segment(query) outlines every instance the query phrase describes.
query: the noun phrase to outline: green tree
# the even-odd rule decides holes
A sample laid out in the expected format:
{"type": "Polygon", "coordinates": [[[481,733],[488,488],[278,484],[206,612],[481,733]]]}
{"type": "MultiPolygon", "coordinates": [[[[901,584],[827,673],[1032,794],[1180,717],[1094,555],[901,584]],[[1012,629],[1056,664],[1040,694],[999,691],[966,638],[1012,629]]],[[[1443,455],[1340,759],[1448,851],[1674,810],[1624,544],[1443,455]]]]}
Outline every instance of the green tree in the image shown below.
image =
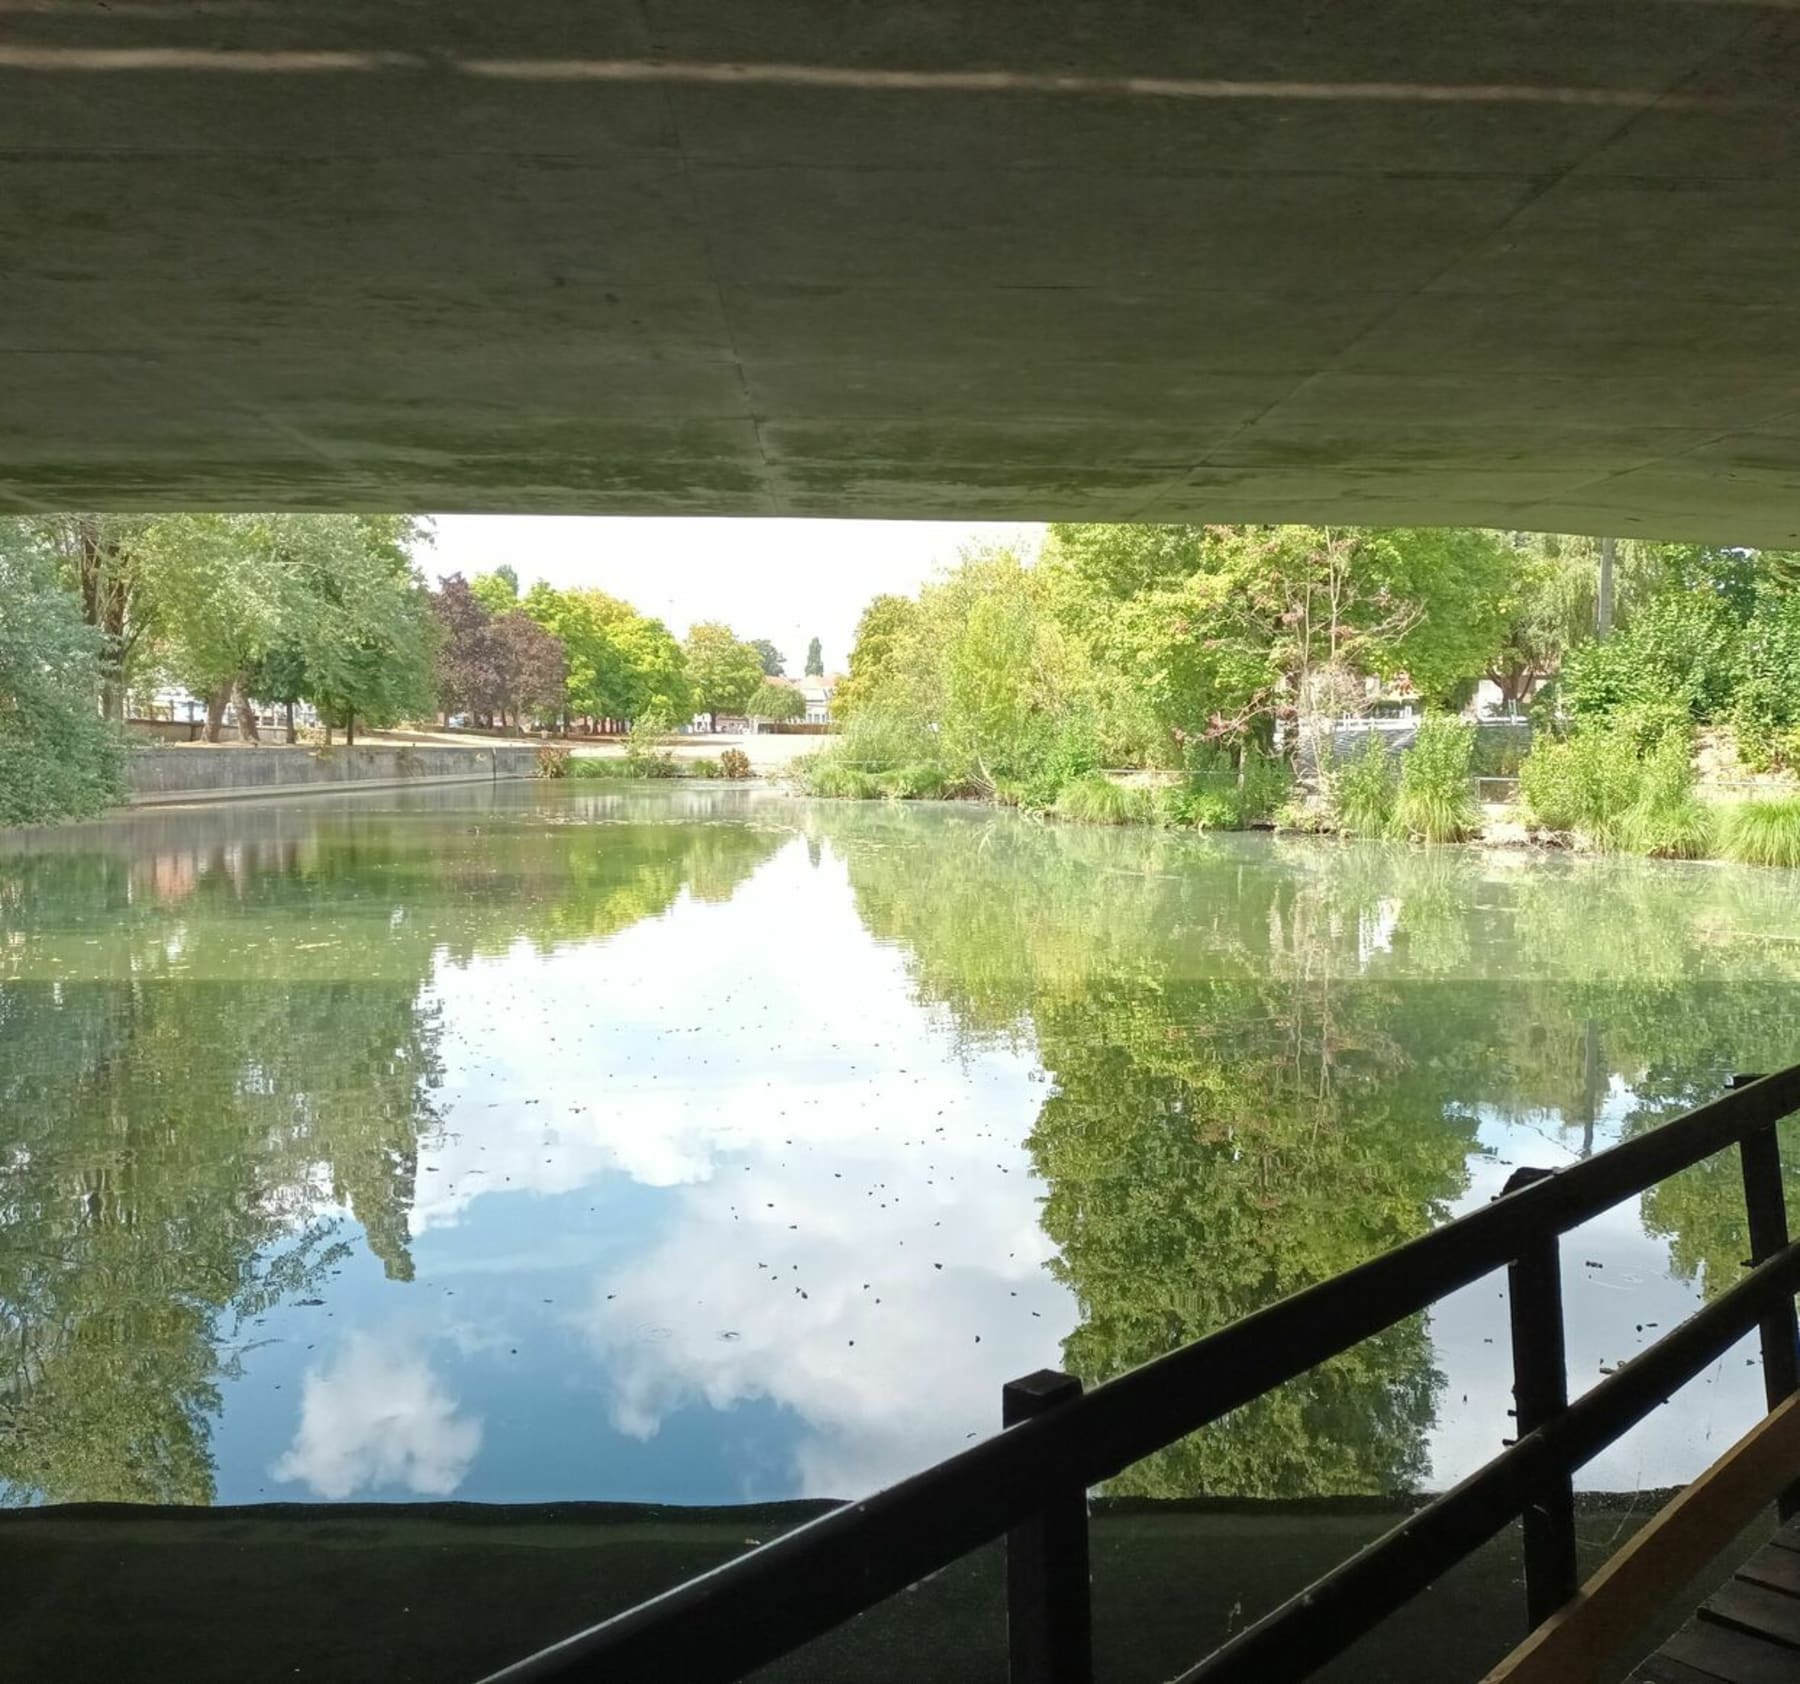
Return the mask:
{"type": "Polygon", "coordinates": [[[208,701],[208,739],[216,742],[226,702],[236,704],[240,732],[253,741],[257,733],[250,697],[259,683],[271,691],[264,699],[313,701],[328,720],[352,730],[357,717],[379,724],[430,707],[430,622],[423,587],[411,563],[411,549],[425,534],[420,523],[406,516],[201,514],[157,517],[140,539],[159,620],[169,639],[169,665],[178,678],[208,701]]]}
{"type": "Polygon", "coordinates": [[[628,718],[652,717],[672,722],[689,716],[694,711],[691,684],[682,647],[659,619],[634,614],[615,628],[613,635],[625,663],[628,679],[628,718]]]}
{"type": "Polygon", "coordinates": [[[490,572],[476,575],[470,582],[470,588],[478,602],[492,614],[501,615],[519,606],[521,598],[517,572],[509,565],[503,564],[490,572]]]}
{"type": "Polygon", "coordinates": [[[878,695],[893,688],[898,664],[905,659],[917,625],[918,603],[907,597],[885,593],[872,599],[859,618],[847,674],[832,697],[832,711],[846,721],[878,695]]]}
{"type": "Polygon", "coordinates": [[[79,597],[83,618],[100,637],[101,711],[108,720],[122,721],[129,688],[155,650],[154,626],[143,551],[139,543],[146,517],[87,511],[43,517],[32,522],[57,551],[63,576],[79,597]]]}
{"type": "Polygon", "coordinates": [[[1731,702],[1742,628],[1724,595],[1681,591],[1660,595],[1639,606],[1622,629],[1605,640],[1591,640],[1572,650],[1564,665],[1562,692],[1571,712],[1579,715],[1603,715],[1625,707],[1653,707],[1673,703],[1701,722],[1723,716],[1731,702]]]}
{"type": "Polygon", "coordinates": [[[739,641],[727,625],[716,622],[700,622],[691,628],[684,647],[687,672],[692,688],[694,708],[715,718],[719,713],[742,713],[762,680],[762,661],[754,646],[739,641]]]}
{"type": "Polygon", "coordinates": [[[277,522],[296,518],[252,515],[185,514],[157,517],[142,535],[155,613],[167,636],[167,666],[178,680],[207,702],[206,740],[218,742],[226,703],[236,705],[241,732],[254,741],[256,729],[247,689],[252,673],[283,642],[290,645],[289,658],[310,641],[314,629],[303,621],[316,606],[299,589],[292,557],[279,543],[277,522]]]}
{"type": "Polygon", "coordinates": [[[751,646],[757,650],[762,662],[762,671],[766,677],[780,677],[784,675],[785,662],[782,654],[769,639],[757,639],[752,641],[751,646]]]}
{"type": "Polygon", "coordinates": [[[559,591],[541,582],[533,586],[524,601],[525,611],[538,623],[561,640],[566,654],[565,714],[595,720],[623,720],[632,716],[627,664],[614,635],[616,629],[634,617],[629,605],[598,590],[559,591]]]}
{"type": "Polygon", "coordinates": [[[54,556],[41,531],[22,519],[0,519],[0,824],[33,823],[92,814],[123,797],[123,747],[114,728],[100,717],[98,702],[103,680],[103,636],[82,622],[74,599],[57,584],[54,556]]]}
{"type": "Polygon", "coordinates": [[[790,684],[764,681],[749,699],[746,710],[750,717],[777,722],[785,722],[798,719],[805,713],[805,702],[798,689],[790,684]]]}
{"type": "Polygon", "coordinates": [[[824,676],[821,641],[815,635],[809,642],[804,669],[805,676],[824,676]]]}
{"type": "Polygon", "coordinates": [[[286,627],[304,673],[304,694],[315,703],[328,726],[341,725],[352,742],[358,719],[377,726],[433,711],[435,626],[428,597],[410,556],[422,528],[409,516],[279,516],[274,542],[287,556],[299,601],[292,628],[286,627]]]}
{"type": "Polygon", "coordinates": [[[1364,677],[1406,674],[1428,694],[1443,694],[1482,673],[1502,635],[1501,597],[1506,575],[1505,546],[1492,535],[1470,531],[1370,530],[1285,526],[1131,528],[1053,526],[1046,558],[1066,624],[1089,640],[1100,663],[1144,699],[1162,732],[1178,744],[1197,739],[1267,744],[1279,713],[1330,714],[1360,703],[1364,677]]]}

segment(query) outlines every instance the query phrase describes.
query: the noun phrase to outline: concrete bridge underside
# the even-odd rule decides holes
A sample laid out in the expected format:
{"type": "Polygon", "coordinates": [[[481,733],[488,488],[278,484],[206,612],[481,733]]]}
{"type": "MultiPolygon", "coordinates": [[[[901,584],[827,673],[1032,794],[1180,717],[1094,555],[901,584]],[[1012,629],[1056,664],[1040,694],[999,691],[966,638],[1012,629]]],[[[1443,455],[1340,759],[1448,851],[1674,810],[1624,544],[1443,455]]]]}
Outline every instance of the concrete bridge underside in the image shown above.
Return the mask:
{"type": "Polygon", "coordinates": [[[0,506],[439,508],[587,512],[1481,523],[1800,544],[1800,10],[1731,0],[915,0],[530,0],[0,0],[0,506]]]}

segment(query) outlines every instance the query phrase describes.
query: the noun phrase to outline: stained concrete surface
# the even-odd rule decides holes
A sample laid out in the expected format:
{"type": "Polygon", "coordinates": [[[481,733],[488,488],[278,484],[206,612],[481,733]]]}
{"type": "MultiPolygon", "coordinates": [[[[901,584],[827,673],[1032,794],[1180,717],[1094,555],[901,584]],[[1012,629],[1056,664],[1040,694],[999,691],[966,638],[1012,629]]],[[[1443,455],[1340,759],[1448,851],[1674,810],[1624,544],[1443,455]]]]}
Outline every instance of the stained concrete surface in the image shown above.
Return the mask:
{"type": "Polygon", "coordinates": [[[391,0],[5,0],[0,6],[0,508],[248,506],[964,517],[1459,521],[1775,543],[1800,542],[1800,11],[1754,0],[1016,0],[845,5],[842,0],[538,0],[530,6],[391,0]]]}
{"type": "Polygon", "coordinates": [[[131,803],[139,806],[343,790],[347,787],[379,788],[520,779],[535,776],[538,750],[534,745],[340,745],[327,749],[276,744],[262,745],[147,747],[134,750],[126,766],[131,803]]]}
{"type": "MultiPolygon", "coordinates": [[[[462,1684],[777,1535],[829,1505],[692,1510],[590,1504],[508,1508],[445,1504],[183,1510],[88,1508],[0,1513],[0,1579],[7,1587],[0,1648],[11,1684],[137,1684],[176,1678],[204,1684],[328,1678],[342,1684],[462,1684]]],[[[1396,1511],[1377,1502],[1339,1501],[1314,1504],[1141,1504],[1103,1509],[1092,1528],[1096,1671],[1114,1684],[1159,1684],[1394,1523],[1396,1511]]],[[[997,1684],[1005,1678],[1003,1562],[992,1548],[949,1569],[754,1676],[761,1684],[997,1684]]],[[[1523,1635],[1518,1536],[1509,1530],[1317,1676],[1329,1684],[1472,1684],[1523,1635]]],[[[1578,1525],[1587,1568],[1617,1546],[1658,1506],[1648,1494],[1583,1500],[1578,1525]]],[[[1690,1597],[1671,1600],[1668,1629],[1770,1529],[1749,1533],[1690,1597]]]]}

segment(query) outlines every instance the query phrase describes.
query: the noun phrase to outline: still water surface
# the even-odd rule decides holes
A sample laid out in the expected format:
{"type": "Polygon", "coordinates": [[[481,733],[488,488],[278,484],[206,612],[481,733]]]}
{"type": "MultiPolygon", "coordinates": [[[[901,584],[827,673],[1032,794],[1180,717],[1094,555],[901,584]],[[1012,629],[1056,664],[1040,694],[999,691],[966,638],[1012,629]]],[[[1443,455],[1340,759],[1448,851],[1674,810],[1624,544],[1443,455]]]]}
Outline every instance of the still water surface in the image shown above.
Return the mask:
{"type": "MultiPolygon", "coordinates": [[[[741,789],[512,785],[151,814],[9,844],[0,864],[0,1501],[599,1500],[717,1503],[865,1493],[994,1428],[1004,1380],[1049,1365],[1100,1380],[1489,1199],[1517,1163],[1563,1164],[1711,1097],[1730,1073],[1800,1058],[1800,886],[1785,872],[1043,827],[978,809],[808,803],[741,789]]],[[[1492,1279],[1134,1470],[1115,1489],[1145,1495],[1342,1493],[1436,1487],[1470,1470],[1510,1433],[1504,1302],[1492,1279]]],[[[1572,1235],[1564,1254],[1573,1380],[1578,1391],[1735,1276],[1746,1252],[1735,1161],[1728,1156],[1572,1235]]],[[[1689,1477],[1760,1412],[1762,1378],[1747,1344],[1587,1470],[1587,1485],[1625,1490],[1689,1477]]]]}

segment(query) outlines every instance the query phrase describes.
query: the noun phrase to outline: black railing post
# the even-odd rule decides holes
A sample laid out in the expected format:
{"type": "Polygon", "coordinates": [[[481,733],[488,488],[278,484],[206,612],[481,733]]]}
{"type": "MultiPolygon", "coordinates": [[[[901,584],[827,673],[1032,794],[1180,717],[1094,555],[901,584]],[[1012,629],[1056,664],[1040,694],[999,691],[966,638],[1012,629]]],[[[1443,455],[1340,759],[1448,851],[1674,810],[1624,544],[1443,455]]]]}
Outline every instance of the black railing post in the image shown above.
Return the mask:
{"type": "MultiPolygon", "coordinates": [[[[1554,1233],[1530,1242],[1507,1270],[1517,1434],[1520,1438],[1548,1424],[1568,1408],[1568,1396],[1559,1243],[1554,1233]]],[[[1571,1470],[1565,1467],[1550,1470],[1522,1514],[1527,1615],[1529,1627],[1535,1628],[1576,1595],[1578,1579],[1571,1470]]],[[[1511,1193],[1549,1177],[1552,1171],[1521,1167],[1508,1178],[1504,1192],[1511,1193]]]]}
{"type": "MultiPolygon", "coordinates": [[[[1086,1491],[1078,1486],[1048,1490],[1037,1514],[1007,1533],[1007,1593],[1010,1684],[1092,1684],[1090,1575],[1086,1491]]],[[[1078,1399],[1083,1389],[1079,1378],[1049,1369],[1007,1383],[1003,1389],[1003,1426],[1013,1426],[1078,1399]]]]}
{"type": "MultiPolygon", "coordinates": [[[[1759,1264],[1787,1246],[1789,1234],[1780,1148],[1776,1124],[1771,1122],[1744,1134],[1739,1144],[1752,1264],[1759,1264]]],[[[1771,1411],[1800,1387],[1800,1324],[1793,1301],[1788,1298],[1760,1320],[1766,1403],[1771,1411]]],[[[1800,1481],[1784,1490],[1777,1502],[1783,1521],[1800,1514],[1800,1485],[1800,1481]]],[[[1738,1074],[1729,1083],[1734,1090],[1762,1079],[1759,1075],[1738,1074]]]]}

